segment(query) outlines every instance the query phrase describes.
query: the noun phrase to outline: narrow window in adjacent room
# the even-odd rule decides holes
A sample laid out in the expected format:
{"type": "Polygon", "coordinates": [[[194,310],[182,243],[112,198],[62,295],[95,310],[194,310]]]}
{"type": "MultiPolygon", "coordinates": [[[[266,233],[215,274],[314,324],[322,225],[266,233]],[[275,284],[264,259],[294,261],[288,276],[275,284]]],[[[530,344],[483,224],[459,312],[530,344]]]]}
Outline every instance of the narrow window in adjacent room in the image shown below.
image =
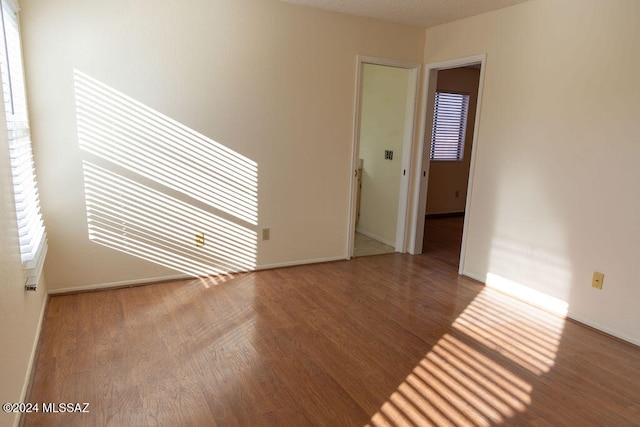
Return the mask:
{"type": "Polygon", "coordinates": [[[0,56],[0,78],[2,82],[4,106],[4,116],[8,138],[19,237],[21,260],[23,264],[26,289],[35,289],[41,273],[47,248],[45,230],[41,214],[31,143],[21,49],[18,19],[15,6],[8,0],[1,0],[2,42],[0,56]]]}
{"type": "Polygon", "coordinates": [[[437,92],[435,101],[430,158],[432,160],[457,161],[462,160],[464,153],[464,143],[467,120],[469,99],[469,95],[465,94],[445,92],[437,92]]]}

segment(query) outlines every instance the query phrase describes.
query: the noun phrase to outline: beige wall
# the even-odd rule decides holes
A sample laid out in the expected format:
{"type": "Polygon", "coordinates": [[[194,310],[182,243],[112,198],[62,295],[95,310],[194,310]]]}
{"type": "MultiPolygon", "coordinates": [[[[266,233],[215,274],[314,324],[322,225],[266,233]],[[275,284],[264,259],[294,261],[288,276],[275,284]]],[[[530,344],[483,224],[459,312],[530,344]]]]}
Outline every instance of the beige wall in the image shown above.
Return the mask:
{"type": "MultiPolygon", "coordinates": [[[[268,0],[170,1],[24,0],[20,4],[36,160],[50,245],[45,274],[51,289],[173,276],[177,272],[94,243],[88,239],[83,162],[110,163],[79,149],[74,74],[76,70],[166,116],[258,164],[258,224],[237,223],[253,231],[270,226],[272,239],[257,246],[256,267],[345,256],[356,55],[361,54],[418,62],[429,63],[484,53],[487,57],[464,272],[482,280],[505,279],[506,283],[521,284],[566,301],[574,318],[640,343],[637,279],[632,268],[638,258],[640,202],[636,196],[640,173],[635,164],[640,155],[639,84],[635,71],[640,67],[639,3],[634,0],[538,0],[430,29],[424,30],[304,8],[268,0]],[[604,291],[590,288],[592,270],[605,272],[604,291]]],[[[22,395],[45,296],[44,281],[35,294],[22,291],[18,255],[10,249],[18,245],[11,208],[1,210],[0,339],[5,344],[1,353],[2,401],[18,401],[22,395]]],[[[12,206],[6,165],[0,165],[0,201],[4,207],[12,206]]],[[[203,207],[183,194],[172,190],[174,198],[203,207]]],[[[0,425],[11,425],[17,418],[2,414],[0,425]]],[[[112,168],[123,176],[134,177],[135,172],[112,168]]],[[[144,184],[162,190],[163,186],[146,178],[144,184]]]]}
{"type": "Polygon", "coordinates": [[[360,216],[357,231],[395,247],[399,196],[400,190],[402,167],[403,146],[408,130],[405,125],[408,106],[410,77],[412,71],[407,69],[369,64],[363,66],[363,82],[361,112],[360,157],[363,161],[363,167],[360,216]],[[393,160],[385,159],[385,150],[393,150],[393,160]]]}
{"type": "MultiPolygon", "coordinates": [[[[74,70],[81,72],[258,164],[258,223],[241,225],[253,231],[270,226],[272,239],[258,244],[255,265],[263,266],[345,256],[356,55],[360,54],[420,62],[434,62],[484,53],[487,57],[464,272],[482,280],[521,284],[566,301],[573,317],[635,342],[640,342],[637,279],[633,270],[640,244],[640,202],[636,196],[640,173],[635,164],[640,155],[639,82],[635,72],[640,66],[639,3],[634,0],[534,0],[517,6],[429,29],[425,30],[352,17],[265,0],[171,2],[167,1],[23,0],[21,15],[36,160],[50,245],[45,274],[52,290],[104,283],[169,277],[177,272],[97,244],[88,239],[82,161],[107,162],[78,148],[74,70]],[[606,273],[603,292],[590,288],[593,269],[606,273]]],[[[17,242],[11,209],[2,209],[0,283],[2,284],[0,340],[5,344],[0,354],[3,401],[20,400],[45,296],[44,282],[36,293],[23,292],[15,246],[17,242]]],[[[7,165],[0,167],[0,203],[11,206],[7,165]]],[[[0,415],[2,426],[14,423],[15,417],[0,415]]],[[[173,197],[192,203],[191,198],[172,190],[173,197]]],[[[125,177],[135,176],[134,172],[112,168],[125,177]]],[[[144,183],[162,190],[162,186],[147,179],[144,183]]]]}
{"type": "MultiPolygon", "coordinates": [[[[36,292],[25,292],[20,258],[18,234],[15,213],[15,206],[13,197],[11,172],[8,155],[8,147],[5,127],[0,125],[0,198],[0,350],[0,402],[24,402],[27,381],[38,336],[39,327],[46,300],[46,285],[42,279],[36,292]]],[[[8,414],[0,411],[0,426],[17,425],[18,414],[8,414]]]]}
{"type": "Polygon", "coordinates": [[[640,59],[638,22],[640,3],[634,0],[534,0],[516,6],[429,29],[426,34],[425,62],[430,63],[483,53],[487,55],[472,196],[468,208],[469,221],[464,273],[484,281],[508,283],[513,288],[519,284],[565,301],[571,316],[640,344],[640,312],[637,307],[640,296],[640,288],[634,266],[639,258],[640,236],[640,200],[638,196],[640,145],[640,104],[640,81],[637,77],[640,59]],[[605,272],[604,291],[590,288],[593,270],[605,272]]]}
{"type": "MultiPolygon", "coordinates": [[[[132,179],[139,188],[151,188],[169,196],[172,205],[181,206],[167,222],[177,241],[176,256],[193,249],[193,235],[201,225],[191,222],[179,213],[183,210],[204,213],[206,227],[210,218],[228,221],[255,237],[253,242],[237,242],[234,234],[222,229],[221,241],[228,237],[237,245],[224,256],[233,259],[245,247],[258,246],[248,262],[256,268],[345,257],[349,209],[356,64],[357,54],[420,62],[423,54],[425,30],[286,4],[275,0],[111,1],[84,0],[22,1],[23,33],[37,167],[40,175],[44,213],[51,240],[45,273],[50,290],[68,289],[97,284],[164,278],[183,273],[98,244],[88,239],[85,191],[95,191],[84,182],[83,163],[88,161],[124,178],[132,179]],[[103,94],[116,103],[115,114],[129,111],[123,100],[140,103],[131,119],[144,123],[144,110],[154,118],[153,131],[160,135],[147,141],[151,146],[165,144],[161,139],[162,127],[172,119],[175,128],[192,136],[183,138],[187,146],[178,156],[179,169],[155,168],[166,180],[141,176],[140,170],[164,156],[150,148],[128,168],[101,155],[80,148],[77,121],[86,119],[85,108],[101,104],[103,94]],[[192,193],[170,186],[181,177],[181,167],[197,164],[200,183],[193,192],[216,190],[219,167],[202,155],[198,144],[231,149],[232,157],[243,159],[257,166],[257,223],[247,222],[204,202],[192,193]],[[92,84],[79,87],[89,99],[75,99],[74,73],[92,84]],[[262,227],[271,228],[271,240],[254,242],[262,227]]],[[[208,240],[208,256],[215,258],[224,244],[208,240]]],[[[107,116],[106,132],[120,132],[119,121],[107,116]]],[[[126,250],[135,253],[142,245],[128,240],[126,250]]],[[[124,240],[125,225],[115,233],[124,240]]],[[[147,212],[145,217],[151,224],[156,218],[147,212]]],[[[162,246],[162,234],[152,237],[162,246]]],[[[111,135],[110,145],[122,142],[111,135]]],[[[123,205],[139,205],[133,199],[123,205]]],[[[127,209],[117,207],[119,216],[127,209]]],[[[108,185],[105,192],[116,190],[108,185]]]]}
{"type": "Polygon", "coordinates": [[[465,136],[463,160],[459,161],[431,161],[429,168],[429,179],[426,210],[427,214],[464,212],[466,199],[474,130],[480,69],[464,67],[437,71],[437,91],[449,91],[457,93],[464,93],[469,95],[469,106],[467,124],[465,136]]]}

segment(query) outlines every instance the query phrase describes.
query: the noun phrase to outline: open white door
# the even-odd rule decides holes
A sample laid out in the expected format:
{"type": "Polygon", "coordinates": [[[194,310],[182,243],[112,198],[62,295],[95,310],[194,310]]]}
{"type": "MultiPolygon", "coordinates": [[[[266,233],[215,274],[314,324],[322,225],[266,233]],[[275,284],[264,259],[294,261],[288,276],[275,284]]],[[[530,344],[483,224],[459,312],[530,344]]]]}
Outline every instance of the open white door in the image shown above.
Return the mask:
{"type": "MultiPolygon", "coordinates": [[[[358,56],[357,61],[355,110],[351,170],[351,207],[350,211],[347,244],[347,259],[353,256],[358,208],[359,178],[364,179],[365,185],[373,182],[372,175],[376,175],[376,179],[393,185],[396,192],[393,196],[397,206],[385,205],[380,208],[382,214],[387,220],[380,228],[385,229],[384,236],[377,236],[375,226],[369,225],[367,229],[367,216],[362,216],[358,227],[366,235],[368,228],[371,237],[395,248],[396,252],[406,252],[410,188],[415,140],[415,132],[419,73],[420,65],[376,58],[358,56]],[[387,150],[384,142],[375,142],[373,146],[360,147],[364,136],[368,145],[372,132],[364,127],[363,112],[366,106],[364,102],[376,95],[366,92],[368,87],[364,83],[366,70],[370,70],[374,67],[387,68],[388,73],[398,72],[404,75],[404,87],[396,89],[402,92],[402,105],[392,112],[401,114],[402,128],[401,140],[394,140],[395,150],[387,150]],[[358,177],[358,171],[362,160],[364,160],[364,174],[370,173],[368,176],[358,177]],[[385,158],[389,151],[393,151],[392,158],[385,158]],[[375,163],[377,168],[372,174],[370,172],[375,163]],[[379,178],[385,174],[392,174],[385,178],[379,178]],[[393,216],[392,223],[388,220],[393,216]],[[389,159],[393,162],[384,162],[389,159]]],[[[367,201],[363,201],[360,209],[369,209],[367,201]]],[[[370,187],[365,190],[378,191],[370,187]]],[[[380,192],[390,190],[380,188],[380,192]]],[[[373,215],[370,209],[369,218],[373,215]]],[[[368,199],[376,198],[369,195],[368,199]]]]}

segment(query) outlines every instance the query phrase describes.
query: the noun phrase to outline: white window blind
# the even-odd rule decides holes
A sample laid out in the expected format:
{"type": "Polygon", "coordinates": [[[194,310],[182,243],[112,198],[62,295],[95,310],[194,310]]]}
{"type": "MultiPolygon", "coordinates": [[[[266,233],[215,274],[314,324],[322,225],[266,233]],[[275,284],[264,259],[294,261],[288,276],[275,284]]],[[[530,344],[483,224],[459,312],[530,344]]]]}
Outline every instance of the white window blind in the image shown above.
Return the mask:
{"type": "Polygon", "coordinates": [[[430,155],[430,160],[438,160],[451,161],[462,160],[464,152],[464,143],[467,120],[469,99],[469,95],[463,94],[444,92],[437,92],[435,101],[434,114],[430,155]]]}
{"type": "Polygon", "coordinates": [[[1,14],[2,26],[2,43],[0,57],[0,76],[2,83],[4,103],[4,110],[8,136],[18,228],[19,232],[20,252],[25,274],[25,284],[28,289],[35,289],[41,273],[47,248],[45,228],[42,220],[31,144],[21,50],[18,19],[14,7],[6,0],[2,0],[1,14]]]}

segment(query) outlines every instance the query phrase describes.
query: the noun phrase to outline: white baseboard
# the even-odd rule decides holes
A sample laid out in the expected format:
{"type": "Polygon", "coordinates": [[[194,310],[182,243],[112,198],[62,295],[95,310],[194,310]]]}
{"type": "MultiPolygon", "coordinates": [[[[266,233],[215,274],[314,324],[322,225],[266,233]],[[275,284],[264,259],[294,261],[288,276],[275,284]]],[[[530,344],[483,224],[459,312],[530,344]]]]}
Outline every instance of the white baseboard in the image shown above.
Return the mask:
{"type": "Polygon", "coordinates": [[[358,228],[357,227],[356,232],[373,239],[385,244],[386,245],[395,248],[395,242],[390,242],[381,237],[378,236],[365,230],[363,230],[358,228]]]}
{"type": "Polygon", "coordinates": [[[464,272],[463,271],[462,275],[482,283],[483,284],[485,284],[485,278],[483,278],[472,273],[464,272]]]}
{"type": "Polygon", "coordinates": [[[601,325],[584,319],[579,316],[574,315],[573,313],[569,312],[567,315],[567,317],[575,321],[600,331],[617,338],[635,345],[640,346],[640,340],[632,338],[623,334],[621,334],[601,325]]]}
{"type": "Polygon", "coordinates": [[[289,262],[268,264],[260,265],[255,268],[256,271],[276,268],[289,267],[302,265],[315,264],[319,263],[345,260],[348,259],[344,256],[339,256],[337,257],[317,258],[313,259],[301,260],[289,262]]]}
{"type": "MultiPolygon", "coordinates": [[[[50,295],[97,290],[122,287],[135,286],[175,280],[186,280],[194,277],[186,274],[177,275],[167,276],[121,281],[87,285],[49,290],[48,293],[50,295]]],[[[309,259],[287,262],[259,265],[250,271],[255,271],[276,268],[327,262],[343,260],[348,259],[344,256],[309,259]]]]}
{"type": "Polygon", "coordinates": [[[192,278],[193,277],[182,273],[181,275],[176,275],[142,279],[121,281],[79,286],[75,287],[70,287],[50,290],[48,295],[53,295],[74,292],[96,290],[141,285],[164,281],[179,280],[192,278]]]}
{"type": "MultiPolygon", "coordinates": [[[[640,340],[619,333],[597,323],[585,319],[572,313],[569,309],[564,316],[570,319],[617,338],[635,345],[640,346],[640,340]]],[[[548,311],[548,308],[543,306],[538,305],[531,301],[524,300],[516,295],[500,289],[498,291],[519,299],[524,301],[531,305],[539,307],[548,311]]],[[[480,282],[486,286],[485,279],[474,274],[464,273],[464,275],[480,282]]]]}
{"type": "MultiPolygon", "coordinates": [[[[49,297],[47,295],[43,304],[42,305],[41,311],[39,316],[38,323],[32,348],[27,367],[25,379],[21,392],[20,397],[21,395],[20,402],[26,402],[27,397],[26,394],[28,390],[31,379],[33,368],[37,354],[40,336],[44,320],[44,318],[49,301],[49,297]]],[[[21,415],[20,417],[16,417],[14,426],[18,426],[21,419],[21,415]]]]}

